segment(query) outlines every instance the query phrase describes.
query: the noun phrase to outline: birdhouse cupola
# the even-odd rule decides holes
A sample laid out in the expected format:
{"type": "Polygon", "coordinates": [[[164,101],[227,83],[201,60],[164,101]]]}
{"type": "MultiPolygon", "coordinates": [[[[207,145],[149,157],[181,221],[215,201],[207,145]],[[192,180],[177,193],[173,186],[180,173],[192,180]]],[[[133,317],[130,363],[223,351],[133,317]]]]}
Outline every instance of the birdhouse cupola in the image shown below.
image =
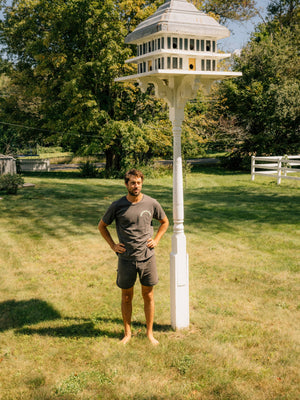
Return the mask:
{"type": "Polygon", "coordinates": [[[222,26],[213,18],[201,12],[192,4],[185,0],[166,0],[164,4],[158,8],[156,12],[144,21],[139,24],[135,30],[126,37],[125,43],[130,44],[135,44],[137,47],[137,56],[126,61],[128,63],[137,63],[137,75],[168,74],[173,74],[177,75],[189,73],[203,75],[215,74],[218,69],[218,60],[231,56],[228,54],[218,53],[217,44],[217,40],[230,36],[230,32],[226,27],[222,26]]]}

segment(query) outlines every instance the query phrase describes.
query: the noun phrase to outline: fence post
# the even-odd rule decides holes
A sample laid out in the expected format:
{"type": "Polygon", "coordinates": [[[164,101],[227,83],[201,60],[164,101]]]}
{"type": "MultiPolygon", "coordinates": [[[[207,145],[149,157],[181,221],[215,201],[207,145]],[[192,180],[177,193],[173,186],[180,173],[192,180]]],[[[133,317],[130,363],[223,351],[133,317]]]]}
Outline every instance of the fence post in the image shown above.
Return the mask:
{"type": "Polygon", "coordinates": [[[254,181],[255,177],[255,156],[251,156],[251,180],[254,181]]]}
{"type": "Polygon", "coordinates": [[[282,161],[282,157],[279,157],[278,161],[277,172],[277,184],[279,185],[281,182],[281,175],[282,161]]]}
{"type": "Polygon", "coordinates": [[[285,178],[287,175],[287,169],[289,165],[289,160],[287,155],[285,155],[284,158],[283,168],[284,176],[285,178]]]}

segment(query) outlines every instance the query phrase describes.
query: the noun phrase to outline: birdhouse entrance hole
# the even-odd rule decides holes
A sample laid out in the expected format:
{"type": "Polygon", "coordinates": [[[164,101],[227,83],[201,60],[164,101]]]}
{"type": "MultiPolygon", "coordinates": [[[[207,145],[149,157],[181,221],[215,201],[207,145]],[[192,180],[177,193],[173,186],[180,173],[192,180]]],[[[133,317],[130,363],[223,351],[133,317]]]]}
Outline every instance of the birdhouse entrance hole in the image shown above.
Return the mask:
{"type": "Polygon", "coordinates": [[[189,70],[195,70],[196,68],[196,59],[194,58],[189,58],[189,70]]]}

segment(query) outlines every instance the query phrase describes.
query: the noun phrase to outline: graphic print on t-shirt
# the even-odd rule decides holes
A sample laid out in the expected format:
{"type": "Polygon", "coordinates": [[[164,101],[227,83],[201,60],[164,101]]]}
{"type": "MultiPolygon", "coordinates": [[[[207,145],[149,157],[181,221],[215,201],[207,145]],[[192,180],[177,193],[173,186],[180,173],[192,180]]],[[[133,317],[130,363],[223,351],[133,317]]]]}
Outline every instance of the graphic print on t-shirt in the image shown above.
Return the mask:
{"type": "Polygon", "coordinates": [[[151,218],[151,212],[149,210],[145,210],[140,213],[140,217],[141,217],[145,214],[148,214],[151,218]]]}

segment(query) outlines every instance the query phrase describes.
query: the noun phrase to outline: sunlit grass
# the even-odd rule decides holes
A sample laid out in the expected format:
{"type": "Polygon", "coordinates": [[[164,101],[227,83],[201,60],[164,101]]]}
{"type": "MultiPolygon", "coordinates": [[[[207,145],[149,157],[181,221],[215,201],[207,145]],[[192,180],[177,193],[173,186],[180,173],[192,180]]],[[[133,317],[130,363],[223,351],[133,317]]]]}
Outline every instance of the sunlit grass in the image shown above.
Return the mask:
{"type": "MultiPolygon", "coordinates": [[[[21,189],[16,197],[1,194],[0,209],[0,400],[115,399],[122,400],[133,399],[140,400],[161,399],[295,400],[299,399],[299,247],[299,181],[285,181],[279,186],[269,178],[260,177],[251,183],[250,174],[227,173],[219,169],[204,168],[187,175],[185,193],[185,225],[190,261],[190,311],[191,325],[189,330],[173,332],[170,326],[169,273],[169,258],[172,229],[167,232],[157,250],[160,281],[155,290],[156,303],[155,334],[161,344],[154,349],[145,337],[144,313],[139,284],[135,288],[132,341],[125,347],[118,344],[123,330],[120,309],[120,293],[115,284],[116,258],[97,231],[98,221],[109,204],[125,193],[122,180],[85,180],[72,173],[27,176],[24,180],[35,184],[34,188],[21,189]]],[[[143,191],[159,200],[172,221],[172,177],[166,176],[159,179],[146,179],[143,191]]]]}

